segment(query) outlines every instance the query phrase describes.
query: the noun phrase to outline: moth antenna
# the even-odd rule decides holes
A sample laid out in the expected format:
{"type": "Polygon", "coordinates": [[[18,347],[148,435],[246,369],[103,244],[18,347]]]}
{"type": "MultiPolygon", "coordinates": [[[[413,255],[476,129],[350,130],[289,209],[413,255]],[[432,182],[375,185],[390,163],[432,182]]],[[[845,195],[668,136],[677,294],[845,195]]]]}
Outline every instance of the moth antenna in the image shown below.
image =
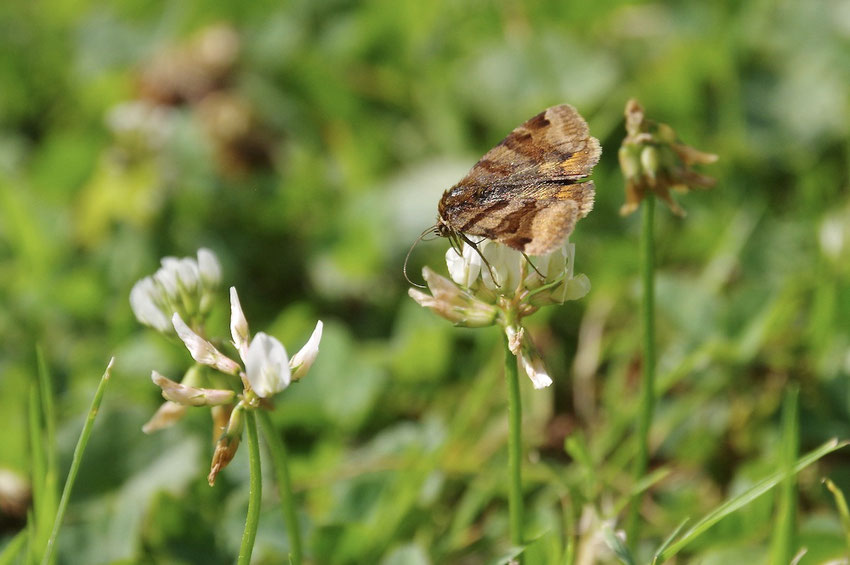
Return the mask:
{"type": "Polygon", "coordinates": [[[435,232],[437,228],[436,224],[426,229],[418,236],[409,249],[404,260],[403,271],[404,276],[407,282],[412,285],[419,288],[427,288],[427,286],[413,282],[408,275],[407,268],[408,262],[413,250],[420,241],[430,232],[435,232]]]}
{"type": "Polygon", "coordinates": [[[523,257],[524,257],[527,262],[532,268],[542,279],[546,278],[534,264],[526,254],[525,252],[521,252],[523,257]]]}

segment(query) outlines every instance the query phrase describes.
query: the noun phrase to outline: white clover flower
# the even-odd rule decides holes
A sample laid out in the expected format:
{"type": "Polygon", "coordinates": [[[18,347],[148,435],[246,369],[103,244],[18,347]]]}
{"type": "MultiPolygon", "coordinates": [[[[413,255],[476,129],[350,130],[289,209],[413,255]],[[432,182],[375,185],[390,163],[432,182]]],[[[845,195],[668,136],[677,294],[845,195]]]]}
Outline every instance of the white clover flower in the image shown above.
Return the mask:
{"type": "Polygon", "coordinates": [[[574,275],[573,270],[575,246],[567,242],[547,255],[527,257],[520,252],[503,244],[484,239],[474,245],[465,242],[459,254],[453,247],[446,251],[447,267],[452,280],[440,276],[427,267],[422,270],[431,295],[416,289],[409,289],[408,294],[420,304],[459,326],[478,327],[499,324],[504,329],[510,351],[516,356],[519,366],[528,376],[536,389],[551,386],[552,380],[521,323],[522,318],[531,314],[544,305],[558,304],[583,297],[590,291],[590,280],[584,274],[574,275]]]}
{"type": "Polygon", "coordinates": [[[291,372],[287,355],[284,347],[277,339],[262,332],[258,332],[253,338],[247,350],[246,358],[244,359],[247,379],[254,393],[261,398],[267,398],[285,389],[291,383],[291,372]]]}

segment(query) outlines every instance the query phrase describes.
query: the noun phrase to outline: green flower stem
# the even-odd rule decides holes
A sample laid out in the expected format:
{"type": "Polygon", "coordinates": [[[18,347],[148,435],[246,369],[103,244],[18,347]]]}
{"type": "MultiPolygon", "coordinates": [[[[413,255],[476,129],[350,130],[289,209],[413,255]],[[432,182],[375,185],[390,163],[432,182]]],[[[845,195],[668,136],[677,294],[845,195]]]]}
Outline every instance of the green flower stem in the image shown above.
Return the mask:
{"type": "MultiPolygon", "coordinates": [[[[643,328],[643,358],[642,363],[643,373],[637,432],[638,450],[633,470],[635,483],[639,482],[646,474],[649,458],[649,434],[652,421],[655,401],[655,337],[654,304],[654,238],[653,234],[655,199],[651,194],[643,202],[643,226],[641,238],[641,274],[643,286],[642,308],[643,328]]],[[[632,548],[636,547],[639,530],[639,510],[642,493],[635,493],[632,498],[627,523],[627,538],[632,548]]]]}
{"type": "Polygon", "coordinates": [[[255,411],[247,410],[245,414],[246,431],[250,474],[249,501],[245,527],[243,534],[237,565],[249,565],[257,532],[262,492],[262,482],[259,447],[255,411]]]}
{"type": "Polygon", "coordinates": [[[509,479],[509,518],[511,539],[512,545],[519,546],[523,545],[523,510],[521,472],[522,453],[521,434],[521,404],[517,363],[517,359],[510,350],[508,337],[504,334],[505,352],[505,374],[507,383],[508,395],[509,434],[508,439],[509,479]]]}
{"type": "Polygon", "coordinates": [[[285,445],[275,429],[268,412],[260,410],[260,422],[267,445],[274,462],[281,507],[288,534],[290,546],[289,564],[294,565],[300,565],[302,560],[302,546],[297,516],[291,484],[291,479],[288,464],[288,458],[285,445]]]}
{"type": "MultiPolygon", "coordinates": [[[[85,423],[75,448],[71,464],[54,520],[51,534],[44,549],[43,556],[41,561],[42,565],[52,564],[52,555],[55,548],[55,544],[67,506],[70,496],[82,459],[83,454],[85,450],[93,428],[94,421],[98,413],[103,396],[111,375],[111,370],[114,363],[113,357],[108,364],[96,391],[85,423]]],[[[53,445],[48,447],[52,449],[53,445]]]]}

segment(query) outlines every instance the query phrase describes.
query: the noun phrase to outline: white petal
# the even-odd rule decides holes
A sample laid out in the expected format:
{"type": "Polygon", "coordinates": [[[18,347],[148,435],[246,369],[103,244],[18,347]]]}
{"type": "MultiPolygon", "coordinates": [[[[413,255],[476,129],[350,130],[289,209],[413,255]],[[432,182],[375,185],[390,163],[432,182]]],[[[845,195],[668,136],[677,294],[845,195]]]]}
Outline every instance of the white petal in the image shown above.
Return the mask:
{"type": "Polygon", "coordinates": [[[292,358],[289,363],[292,372],[291,379],[297,380],[303,377],[312,365],[317,357],[323,330],[323,322],[319,320],[311,336],[308,341],[292,358]]]}
{"type": "Polygon", "coordinates": [[[162,310],[158,304],[157,300],[159,291],[155,282],[151,277],[145,277],[136,283],[132,288],[129,299],[131,307],[138,321],[155,329],[161,332],[170,332],[172,328],[168,317],[162,310]]]}
{"type": "Polygon", "coordinates": [[[184,289],[190,292],[195,292],[200,282],[200,271],[197,261],[191,258],[186,257],[179,260],[178,267],[178,273],[179,281],[184,289]]]}
{"type": "Polygon", "coordinates": [[[286,388],[290,384],[291,374],[287,356],[284,346],[277,339],[261,332],[254,336],[248,349],[245,361],[247,379],[254,392],[262,398],[267,398],[286,388]]]}
{"type": "Polygon", "coordinates": [[[203,284],[207,288],[217,288],[221,279],[221,266],[215,254],[207,248],[200,248],[197,253],[197,262],[200,274],[200,278],[203,284]]]}
{"type": "Polygon", "coordinates": [[[235,287],[230,287],[231,314],[231,319],[230,326],[233,343],[239,352],[243,360],[246,361],[247,348],[250,341],[250,335],[247,321],[244,315],[238,295],[235,287]]]}
{"type": "Polygon", "coordinates": [[[547,387],[551,385],[553,381],[548,374],[542,360],[539,356],[535,355],[531,358],[523,352],[519,357],[520,363],[524,371],[531,380],[535,389],[539,389],[547,387]]]}
{"type": "Polygon", "coordinates": [[[166,257],[161,260],[162,266],[153,276],[154,280],[161,285],[167,295],[171,300],[175,300],[178,296],[179,290],[179,276],[178,267],[179,261],[173,257],[166,257]]]}

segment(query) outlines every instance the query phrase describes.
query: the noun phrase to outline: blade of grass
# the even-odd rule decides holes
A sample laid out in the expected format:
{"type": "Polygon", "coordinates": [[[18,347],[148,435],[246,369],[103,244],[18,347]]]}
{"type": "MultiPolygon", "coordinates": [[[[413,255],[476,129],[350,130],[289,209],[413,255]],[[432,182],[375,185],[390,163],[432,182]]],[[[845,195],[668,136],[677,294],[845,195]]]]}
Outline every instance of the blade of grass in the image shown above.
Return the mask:
{"type": "Polygon", "coordinates": [[[38,388],[41,412],[41,422],[43,426],[42,441],[42,454],[45,463],[42,490],[42,500],[38,506],[37,517],[40,537],[38,547],[42,547],[52,527],[52,517],[56,514],[58,502],[58,469],[56,452],[55,414],[50,375],[42,347],[38,346],[36,350],[39,388],[38,388]]]}
{"type": "Polygon", "coordinates": [[[80,465],[82,458],[93,428],[94,421],[97,415],[105,390],[110,378],[115,359],[112,357],[109,362],[97,388],[86,420],[75,448],[71,464],[54,520],[50,537],[43,549],[42,565],[48,565],[51,561],[53,552],[55,548],[55,544],[80,465]]]}
{"type": "Polygon", "coordinates": [[[42,554],[41,552],[48,538],[50,529],[50,518],[54,513],[50,507],[46,492],[47,480],[47,468],[45,454],[45,442],[43,422],[42,405],[39,398],[39,388],[33,384],[30,388],[28,411],[30,453],[32,469],[31,473],[32,489],[32,519],[30,523],[32,527],[30,545],[30,556],[33,561],[38,561],[42,554]]]}
{"type": "Polygon", "coordinates": [[[653,559],[651,563],[654,565],[657,563],[660,556],[665,550],[676,538],[683,529],[689,520],[688,518],[685,518],[674,530],[662,543],[658,548],[654,554],[653,559]]]}
{"type": "Polygon", "coordinates": [[[825,485],[830,491],[833,494],[840,517],[845,536],[847,546],[848,556],[850,556],[850,511],[843,493],[830,479],[824,477],[823,481],[825,485]]]}
{"type": "Polygon", "coordinates": [[[21,559],[18,559],[23,550],[28,539],[28,532],[25,528],[12,538],[12,539],[0,553],[0,565],[10,565],[21,562],[21,559]]]}
{"type": "MultiPolygon", "coordinates": [[[[664,562],[677,554],[687,545],[725,517],[748,504],[767,492],[781,482],[789,474],[784,470],[772,474],[747,491],[722,504],[704,517],[693,526],[678,540],[660,554],[659,561],[664,562]]],[[[832,439],[798,460],[791,470],[791,474],[796,474],[802,470],[826,455],[848,445],[847,441],[840,442],[836,439],[832,439]]]]}
{"type": "Polygon", "coordinates": [[[781,467],[786,474],[779,488],[778,495],[776,519],[771,547],[771,563],[788,563],[792,558],[794,539],[794,530],[796,515],[796,480],[791,470],[798,455],[799,444],[798,387],[795,383],[787,390],[783,404],[782,417],[782,439],[780,447],[781,467]]]}

